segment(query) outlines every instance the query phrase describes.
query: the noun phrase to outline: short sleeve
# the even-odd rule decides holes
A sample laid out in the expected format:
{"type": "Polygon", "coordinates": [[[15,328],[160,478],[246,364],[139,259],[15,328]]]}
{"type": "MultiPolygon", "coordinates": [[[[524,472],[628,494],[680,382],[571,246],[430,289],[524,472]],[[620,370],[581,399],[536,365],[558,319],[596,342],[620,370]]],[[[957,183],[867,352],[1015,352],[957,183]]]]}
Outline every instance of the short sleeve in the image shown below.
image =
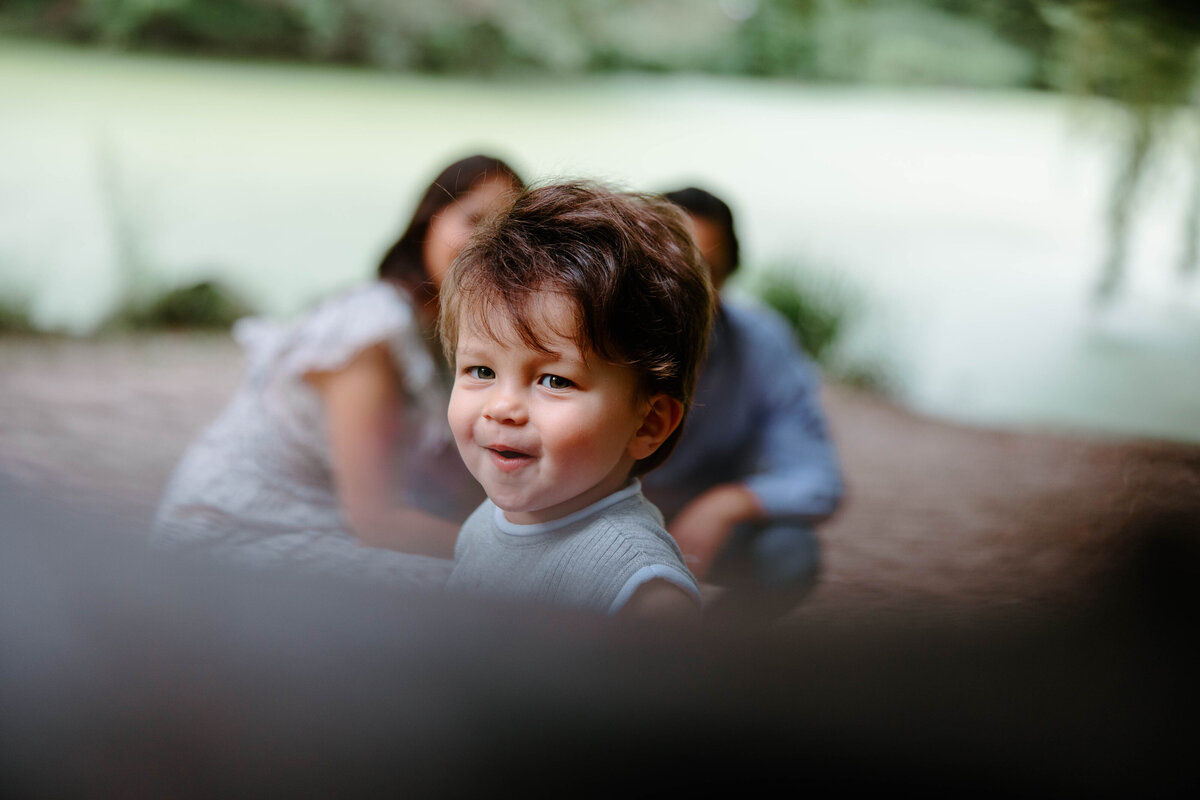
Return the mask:
{"type": "Polygon", "coordinates": [[[374,282],[327,301],[297,322],[289,324],[254,317],[241,320],[234,326],[233,335],[246,352],[251,374],[262,379],[298,379],[308,372],[337,370],[366,348],[379,343],[387,344],[411,394],[420,393],[433,377],[434,366],[424,346],[411,304],[394,287],[382,282],[374,282]]]}
{"type": "Polygon", "coordinates": [[[374,281],[325,301],[295,322],[285,323],[262,318],[247,318],[236,323],[232,334],[245,351],[247,360],[246,387],[262,415],[278,432],[324,462],[329,458],[325,418],[319,395],[304,378],[307,373],[334,370],[349,363],[358,353],[373,345],[385,344],[403,380],[406,440],[397,445],[406,451],[439,452],[451,438],[445,421],[446,393],[408,296],[388,282],[374,281]]]}

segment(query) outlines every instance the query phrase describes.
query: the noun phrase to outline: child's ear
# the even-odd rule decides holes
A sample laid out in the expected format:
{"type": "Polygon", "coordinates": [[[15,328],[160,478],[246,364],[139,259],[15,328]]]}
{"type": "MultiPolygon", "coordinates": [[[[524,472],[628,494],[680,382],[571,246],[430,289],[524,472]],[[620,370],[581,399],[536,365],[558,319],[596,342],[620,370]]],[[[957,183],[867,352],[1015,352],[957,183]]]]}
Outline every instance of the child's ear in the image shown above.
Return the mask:
{"type": "Polygon", "coordinates": [[[675,430],[681,422],[683,414],[683,405],[679,400],[664,394],[656,394],[649,399],[647,409],[640,428],[636,431],[627,451],[638,461],[652,455],[675,430]]]}

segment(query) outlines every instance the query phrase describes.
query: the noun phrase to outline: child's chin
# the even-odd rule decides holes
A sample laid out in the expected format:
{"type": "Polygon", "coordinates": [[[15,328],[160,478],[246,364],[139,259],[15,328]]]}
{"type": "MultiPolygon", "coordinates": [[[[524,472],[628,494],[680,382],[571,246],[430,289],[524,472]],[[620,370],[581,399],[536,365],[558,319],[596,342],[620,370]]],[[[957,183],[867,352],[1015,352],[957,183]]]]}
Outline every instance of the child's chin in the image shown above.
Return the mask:
{"type": "Polygon", "coordinates": [[[527,503],[511,503],[503,504],[494,502],[503,512],[509,521],[519,524],[531,524],[547,520],[546,511],[539,506],[533,506],[527,503]]]}
{"type": "Polygon", "coordinates": [[[531,509],[530,504],[511,497],[506,497],[502,495],[488,495],[494,504],[508,515],[521,514],[526,514],[537,509],[531,509]]]}

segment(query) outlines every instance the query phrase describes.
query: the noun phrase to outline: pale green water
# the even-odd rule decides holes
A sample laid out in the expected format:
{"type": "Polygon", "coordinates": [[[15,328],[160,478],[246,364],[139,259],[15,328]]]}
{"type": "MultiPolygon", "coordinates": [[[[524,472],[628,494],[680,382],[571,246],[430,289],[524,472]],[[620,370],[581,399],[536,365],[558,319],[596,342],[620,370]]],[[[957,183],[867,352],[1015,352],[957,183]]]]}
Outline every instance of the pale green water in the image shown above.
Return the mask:
{"type": "Polygon", "coordinates": [[[848,342],[849,358],[883,363],[903,381],[903,400],[936,415],[989,424],[1084,428],[1200,441],[1200,292],[1171,282],[1182,196],[1180,164],[1167,161],[1158,174],[1158,191],[1136,231],[1132,285],[1125,301],[1106,315],[1093,314],[1085,303],[1102,239],[1099,224],[1109,154],[1102,137],[1081,133],[1061,99],[1027,94],[869,91],[738,80],[633,77],[565,83],[502,83],[433,79],[336,69],[236,64],[83,52],[0,41],[0,291],[27,293],[39,323],[84,332],[110,311],[119,290],[117,223],[125,220],[150,282],[165,285],[213,275],[226,279],[269,313],[290,314],[325,293],[371,274],[378,256],[399,231],[424,185],[447,161],[478,149],[502,155],[532,180],[579,175],[655,191],[695,182],[724,195],[737,210],[747,264],[793,259],[847,279],[873,304],[848,342]]]}

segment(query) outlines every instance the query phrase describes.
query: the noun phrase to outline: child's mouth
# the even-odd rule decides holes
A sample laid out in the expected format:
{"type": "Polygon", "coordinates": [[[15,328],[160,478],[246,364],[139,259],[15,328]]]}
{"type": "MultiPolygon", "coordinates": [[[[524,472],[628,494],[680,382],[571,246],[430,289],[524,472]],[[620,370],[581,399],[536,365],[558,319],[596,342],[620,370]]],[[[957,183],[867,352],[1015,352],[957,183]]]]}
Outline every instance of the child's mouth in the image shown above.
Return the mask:
{"type": "Polygon", "coordinates": [[[500,459],[506,462],[513,462],[529,460],[533,457],[525,452],[499,447],[490,447],[489,450],[500,459]]]}

